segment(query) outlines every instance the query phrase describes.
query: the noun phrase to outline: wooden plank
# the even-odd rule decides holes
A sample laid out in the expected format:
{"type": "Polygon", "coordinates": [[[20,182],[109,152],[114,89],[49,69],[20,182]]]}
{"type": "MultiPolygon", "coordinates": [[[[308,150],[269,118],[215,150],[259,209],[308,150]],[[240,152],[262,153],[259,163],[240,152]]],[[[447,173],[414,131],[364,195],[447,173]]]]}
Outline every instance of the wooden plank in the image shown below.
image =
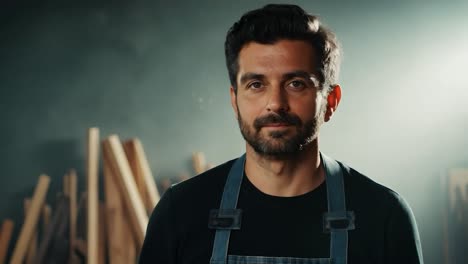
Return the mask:
{"type": "Polygon", "coordinates": [[[123,147],[129,164],[131,170],[138,190],[145,205],[145,209],[147,207],[147,203],[148,199],[144,185],[143,174],[142,170],[138,163],[136,154],[136,150],[132,141],[130,140],[123,143],[123,147]]]}
{"type": "Polygon", "coordinates": [[[118,195],[118,190],[113,178],[106,151],[103,145],[103,166],[104,188],[105,199],[106,213],[106,218],[108,219],[108,223],[106,227],[107,231],[108,251],[109,263],[119,264],[119,262],[122,258],[122,251],[124,247],[123,242],[124,240],[119,235],[121,232],[122,228],[119,224],[121,220],[121,216],[117,212],[120,207],[120,198],[118,195]]]}
{"type": "Polygon", "coordinates": [[[28,245],[34,234],[34,231],[36,228],[39,217],[40,211],[42,210],[50,182],[50,177],[46,175],[41,175],[35,189],[30,209],[24,223],[22,227],[11,259],[10,264],[20,264],[23,262],[28,245]]]}
{"type": "Polygon", "coordinates": [[[163,193],[168,189],[170,188],[173,183],[172,183],[171,179],[167,178],[164,178],[160,180],[159,184],[161,188],[162,193],[163,193]]]}
{"type": "Polygon", "coordinates": [[[82,239],[77,239],[75,242],[75,250],[81,255],[85,258],[87,258],[87,248],[86,241],[82,239]]]}
{"type": "Polygon", "coordinates": [[[106,211],[107,243],[107,249],[109,263],[120,264],[133,263],[137,252],[132,252],[132,248],[136,248],[134,235],[132,233],[129,220],[124,211],[123,203],[123,198],[114,179],[115,177],[109,164],[109,159],[106,151],[103,151],[103,157],[104,161],[103,165],[104,179],[104,188],[106,200],[105,203],[106,211]],[[133,255],[133,261],[128,261],[132,259],[132,253],[133,255]]]}
{"type": "Polygon", "coordinates": [[[76,246],[76,242],[75,244],[75,247],[73,252],[67,264],[77,264],[86,263],[80,259],[79,252],[77,252],[76,246]]]}
{"type": "Polygon", "coordinates": [[[3,221],[0,232],[1,232],[0,239],[0,264],[2,264],[6,263],[6,258],[10,243],[10,242],[14,227],[14,223],[11,219],[7,219],[3,221]]]}
{"type": "Polygon", "coordinates": [[[63,177],[63,191],[64,195],[69,196],[70,190],[70,182],[69,184],[70,178],[68,173],[66,173],[63,177]]]}
{"type": "Polygon", "coordinates": [[[106,231],[105,233],[106,227],[106,220],[107,220],[105,216],[105,206],[104,202],[100,202],[99,207],[99,242],[98,259],[98,263],[101,264],[106,264],[106,231]]]}
{"type": "Polygon", "coordinates": [[[87,224],[87,195],[86,191],[82,191],[84,192],[81,192],[80,197],[78,202],[77,213],[77,220],[76,229],[77,235],[76,233],[77,238],[85,239],[86,238],[87,224]]]}
{"type": "Polygon", "coordinates": [[[192,154],[193,168],[194,170],[197,175],[203,173],[206,169],[207,165],[206,164],[206,160],[204,155],[203,152],[195,152],[192,154]]]}
{"type": "Polygon", "coordinates": [[[71,261],[74,255],[74,244],[76,239],[76,235],[77,211],[77,176],[76,172],[73,168],[69,173],[69,187],[70,209],[70,224],[69,235],[70,251],[69,256],[71,261]]]}
{"type": "Polygon", "coordinates": [[[151,171],[147,157],[142,144],[139,139],[133,139],[132,141],[135,151],[136,159],[143,175],[144,186],[145,188],[147,200],[147,210],[150,214],[156,205],[159,201],[160,197],[155,181],[151,171]]]}
{"type": "Polygon", "coordinates": [[[43,208],[41,214],[42,212],[42,232],[45,232],[50,221],[52,213],[52,209],[51,209],[50,205],[46,204],[44,204],[43,208]]]}
{"type": "Polygon", "coordinates": [[[103,149],[107,154],[110,163],[112,167],[112,170],[115,174],[113,179],[117,184],[119,190],[124,199],[125,208],[129,218],[137,243],[139,249],[143,244],[147,223],[148,225],[148,216],[143,202],[139,193],[131,170],[125,155],[120,139],[115,134],[103,141],[103,149]]]}
{"type": "Polygon", "coordinates": [[[53,246],[54,238],[60,234],[60,232],[63,232],[63,224],[68,226],[68,222],[69,200],[67,196],[61,195],[57,201],[56,208],[51,220],[47,227],[46,232],[43,234],[38,251],[36,259],[36,263],[45,263],[45,262],[49,256],[50,258],[53,254],[52,250],[54,245],[53,246]]]}
{"type": "MultiPolygon", "coordinates": [[[[127,221],[125,225],[122,233],[124,237],[127,237],[127,242],[128,242],[125,254],[125,262],[123,263],[135,263],[137,259],[137,243],[132,233],[132,230],[129,222],[127,221]]],[[[138,247],[138,253],[141,249],[141,246],[138,247]]]]}
{"type": "Polygon", "coordinates": [[[87,207],[86,209],[87,203],[87,195],[86,191],[80,192],[77,209],[76,228],[76,238],[74,242],[75,243],[74,248],[74,254],[71,259],[72,262],[67,264],[81,264],[86,263],[87,253],[87,247],[86,243],[81,243],[78,247],[77,244],[80,241],[85,241],[87,229],[87,207]]]}
{"type": "Polygon", "coordinates": [[[139,185],[140,192],[148,214],[150,214],[160,199],[160,195],[157,188],[155,181],[150,168],[148,160],[144,151],[143,145],[139,139],[133,139],[126,142],[124,146],[126,146],[126,152],[130,152],[131,160],[134,161],[129,164],[134,164],[135,170],[134,168],[135,180],[138,187],[139,185]]]}
{"type": "Polygon", "coordinates": [[[57,206],[57,211],[61,210],[60,214],[57,225],[54,225],[54,229],[52,235],[51,246],[48,251],[47,257],[44,259],[39,257],[40,263],[66,263],[69,259],[69,245],[68,234],[70,222],[70,213],[69,205],[70,205],[69,197],[63,195],[60,199],[61,206],[57,206]]]}
{"type": "MultiPolygon", "coordinates": [[[[27,250],[25,263],[28,264],[33,264],[36,256],[37,251],[38,237],[37,226],[36,229],[32,238],[30,242],[27,250]]],[[[27,198],[24,201],[24,211],[25,219],[31,207],[31,199],[27,198]]]]}
{"type": "Polygon", "coordinates": [[[98,224],[99,226],[98,217],[98,206],[99,202],[98,189],[98,175],[99,153],[99,132],[98,128],[91,128],[88,130],[87,153],[87,193],[88,197],[87,202],[87,251],[88,256],[87,261],[88,264],[98,264],[98,224]]]}

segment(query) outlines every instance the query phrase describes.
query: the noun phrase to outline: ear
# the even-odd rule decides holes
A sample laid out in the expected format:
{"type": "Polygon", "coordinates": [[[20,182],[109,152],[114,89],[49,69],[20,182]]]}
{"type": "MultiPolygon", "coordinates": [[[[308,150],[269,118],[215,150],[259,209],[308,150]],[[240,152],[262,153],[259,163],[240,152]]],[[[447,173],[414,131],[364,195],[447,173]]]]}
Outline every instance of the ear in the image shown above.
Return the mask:
{"type": "Polygon", "coordinates": [[[339,85],[335,85],[329,93],[327,99],[327,107],[324,119],[325,122],[328,122],[332,117],[338,106],[341,99],[341,88],[339,85]]]}
{"type": "Polygon", "coordinates": [[[234,111],[235,117],[237,120],[238,118],[238,109],[236,101],[237,101],[237,95],[233,87],[234,86],[230,86],[230,93],[231,101],[231,105],[234,111]]]}

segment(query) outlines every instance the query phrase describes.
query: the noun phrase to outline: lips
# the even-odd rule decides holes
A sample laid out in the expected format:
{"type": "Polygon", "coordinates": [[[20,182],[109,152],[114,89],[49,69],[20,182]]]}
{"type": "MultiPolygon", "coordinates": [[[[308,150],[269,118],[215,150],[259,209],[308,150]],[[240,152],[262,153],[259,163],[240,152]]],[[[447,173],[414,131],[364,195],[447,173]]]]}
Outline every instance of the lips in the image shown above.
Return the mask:
{"type": "Polygon", "coordinates": [[[271,123],[269,124],[265,124],[264,127],[282,127],[291,126],[291,124],[287,123],[271,123]]]}

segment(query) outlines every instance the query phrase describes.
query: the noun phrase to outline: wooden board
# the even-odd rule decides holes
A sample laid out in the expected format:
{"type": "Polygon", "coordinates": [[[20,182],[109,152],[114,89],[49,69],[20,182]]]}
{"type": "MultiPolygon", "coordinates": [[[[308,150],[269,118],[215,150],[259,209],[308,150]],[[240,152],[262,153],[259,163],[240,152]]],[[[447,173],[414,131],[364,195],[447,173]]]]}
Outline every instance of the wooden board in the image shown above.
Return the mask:
{"type": "Polygon", "coordinates": [[[85,258],[87,258],[87,248],[86,241],[85,241],[82,239],[77,239],[75,242],[75,251],[77,252],[85,258]]]}
{"type": "Polygon", "coordinates": [[[203,152],[195,152],[192,154],[193,168],[194,170],[197,175],[203,173],[206,169],[207,168],[205,156],[204,156],[203,152]]]}
{"type": "Polygon", "coordinates": [[[147,208],[148,212],[152,212],[154,208],[159,201],[160,197],[155,181],[151,171],[147,157],[142,144],[139,139],[134,139],[130,142],[132,142],[135,150],[136,160],[137,161],[141,171],[143,173],[143,177],[144,185],[146,193],[147,201],[147,208]]]}
{"type": "Polygon", "coordinates": [[[80,195],[77,208],[77,227],[76,225],[77,238],[85,239],[86,235],[87,226],[87,192],[83,190],[80,195]]]}
{"type": "Polygon", "coordinates": [[[98,263],[101,264],[106,264],[106,231],[105,233],[106,227],[106,220],[107,220],[105,216],[105,206],[104,202],[100,202],[99,207],[99,242],[98,259],[98,263]]]}
{"type": "Polygon", "coordinates": [[[69,196],[70,190],[70,185],[69,180],[70,182],[70,177],[68,173],[63,176],[63,194],[67,196],[69,196]]]}
{"type": "MultiPolygon", "coordinates": [[[[36,263],[46,263],[52,260],[48,258],[52,258],[56,254],[53,249],[57,236],[62,236],[64,232],[64,229],[68,227],[69,221],[69,200],[67,196],[61,195],[58,199],[54,213],[50,222],[47,227],[47,228],[42,237],[36,258],[36,263]]],[[[63,235],[63,240],[58,244],[63,244],[63,242],[67,240],[63,235]]],[[[68,243],[67,246],[66,254],[68,255],[68,243]]]]}
{"type": "Polygon", "coordinates": [[[4,264],[6,259],[6,257],[10,243],[10,241],[13,231],[14,227],[14,223],[11,219],[7,219],[3,221],[0,232],[0,264],[4,264]]]}
{"type": "Polygon", "coordinates": [[[132,140],[128,140],[124,142],[123,141],[122,146],[126,155],[129,165],[134,177],[137,187],[141,194],[142,196],[144,193],[142,188],[143,182],[143,181],[141,169],[138,165],[138,163],[136,160],[136,155],[135,150],[133,146],[132,140]]]}
{"type": "Polygon", "coordinates": [[[72,169],[69,173],[69,188],[70,208],[70,226],[69,235],[70,251],[69,256],[70,254],[70,259],[72,259],[74,254],[74,243],[76,239],[76,234],[77,212],[77,176],[76,171],[72,169]]]}
{"type": "Polygon", "coordinates": [[[143,244],[147,223],[148,225],[148,216],[142,199],[137,188],[134,177],[129,165],[120,140],[115,134],[103,141],[103,149],[107,156],[112,169],[115,174],[113,179],[117,185],[120,192],[123,197],[126,211],[131,224],[132,230],[135,236],[138,248],[140,248],[143,244]]]}
{"type": "Polygon", "coordinates": [[[104,163],[103,167],[104,177],[105,205],[106,220],[107,250],[109,263],[116,264],[122,264],[133,263],[136,257],[135,246],[136,242],[131,230],[130,223],[124,211],[124,205],[123,198],[114,179],[117,176],[113,175],[108,156],[104,150],[103,155],[104,163]]]}
{"type": "Polygon", "coordinates": [[[98,217],[99,213],[98,178],[99,150],[99,132],[98,128],[91,128],[88,130],[87,153],[87,193],[88,197],[87,202],[87,256],[88,254],[87,263],[90,264],[98,264],[98,246],[99,242],[98,239],[98,224],[99,226],[98,217]]]}
{"type": "MultiPolygon", "coordinates": [[[[28,264],[33,264],[36,256],[38,235],[37,228],[36,226],[36,229],[32,238],[29,244],[26,255],[25,263],[28,264]]],[[[25,219],[31,207],[31,199],[27,198],[24,201],[24,209],[25,219]]]]}
{"type": "Polygon", "coordinates": [[[34,235],[34,231],[36,228],[40,213],[42,209],[50,183],[50,177],[45,175],[40,175],[38,183],[36,186],[32,200],[30,209],[24,223],[22,227],[11,259],[10,264],[20,264],[23,262],[29,242],[34,235]]]}
{"type": "Polygon", "coordinates": [[[50,223],[50,219],[52,214],[52,210],[49,204],[44,204],[43,208],[41,214],[42,212],[42,232],[45,232],[49,223],[50,223]]]}
{"type": "Polygon", "coordinates": [[[148,160],[144,151],[142,143],[139,139],[133,139],[125,142],[124,147],[126,153],[133,172],[134,173],[135,181],[142,197],[146,209],[148,214],[150,214],[160,199],[160,195],[157,188],[155,181],[150,168],[148,160]]]}
{"type": "Polygon", "coordinates": [[[134,145],[132,141],[127,141],[123,143],[123,145],[124,151],[126,155],[130,168],[134,177],[135,182],[138,190],[145,205],[146,208],[147,206],[148,197],[144,184],[142,168],[139,165],[136,152],[134,145]]]}

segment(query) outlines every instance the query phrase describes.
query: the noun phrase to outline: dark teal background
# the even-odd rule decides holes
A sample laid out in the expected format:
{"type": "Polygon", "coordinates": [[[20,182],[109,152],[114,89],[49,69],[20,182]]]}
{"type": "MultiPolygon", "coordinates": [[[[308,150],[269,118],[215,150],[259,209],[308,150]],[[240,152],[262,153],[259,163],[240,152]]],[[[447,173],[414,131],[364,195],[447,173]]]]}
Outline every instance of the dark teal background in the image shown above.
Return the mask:
{"type": "MultiPolygon", "coordinates": [[[[0,219],[13,218],[19,231],[23,198],[30,196],[40,174],[45,172],[53,178],[48,201],[52,201],[61,184],[61,177],[70,167],[78,170],[80,184],[84,186],[86,129],[93,126],[100,127],[102,137],[117,132],[122,138],[137,137],[142,140],[156,179],[175,176],[184,171],[191,173],[191,152],[204,151],[209,162],[218,164],[242,154],[244,145],[230,106],[228,77],[225,67],[223,45],[227,29],[246,11],[264,5],[267,1],[203,1],[47,1],[8,1],[0,3],[0,119],[2,127],[0,134],[0,219]]],[[[337,34],[342,43],[344,51],[341,79],[343,90],[342,102],[334,119],[324,126],[321,136],[321,150],[401,193],[411,204],[418,222],[426,263],[441,263],[443,256],[442,218],[444,193],[441,183],[447,168],[468,167],[468,146],[466,134],[468,126],[466,71],[468,67],[468,5],[466,1],[285,1],[299,4],[311,13],[318,14],[337,34]]]]}

